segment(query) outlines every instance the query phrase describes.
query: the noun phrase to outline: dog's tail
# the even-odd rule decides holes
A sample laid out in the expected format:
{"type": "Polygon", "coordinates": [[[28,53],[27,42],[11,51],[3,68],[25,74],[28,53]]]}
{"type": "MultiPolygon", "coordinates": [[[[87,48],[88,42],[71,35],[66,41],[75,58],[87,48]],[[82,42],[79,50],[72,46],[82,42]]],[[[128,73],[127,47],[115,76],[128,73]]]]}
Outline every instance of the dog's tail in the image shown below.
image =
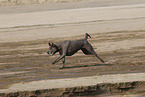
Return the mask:
{"type": "Polygon", "coordinates": [[[85,39],[87,40],[89,36],[91,39],[91,36],[87,33],[86,32],[85,39]]]}

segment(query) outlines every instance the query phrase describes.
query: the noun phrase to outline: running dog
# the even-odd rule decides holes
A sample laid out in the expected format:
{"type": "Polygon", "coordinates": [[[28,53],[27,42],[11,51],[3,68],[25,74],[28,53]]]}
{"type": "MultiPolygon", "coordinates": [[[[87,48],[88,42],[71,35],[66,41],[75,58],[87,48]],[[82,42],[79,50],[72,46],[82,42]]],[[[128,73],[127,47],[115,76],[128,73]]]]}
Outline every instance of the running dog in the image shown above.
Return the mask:
{"type": "Polygon", "coordinates": [[[91,37],[87,32],[84,39],[83,39],[72,41],[66,41],[60,42],[55,44],[51,42],[47,43],[49,44],[49,51],[47,53],[52,56],[53,55],[57,52],[59,52],[60,56],[60,57],[56,59],[56,60],[51,63],[54,64],[62,59],[63,66],[61,67],[64,68],[65,66],[65,56],[71,56],[77,52],[77,51],[82,50],[83,53],[87,55],[94,55],[103,63],[105,62],[97,55],[92,46],[87,40],[89,36],[91,39],[91,37]]]}

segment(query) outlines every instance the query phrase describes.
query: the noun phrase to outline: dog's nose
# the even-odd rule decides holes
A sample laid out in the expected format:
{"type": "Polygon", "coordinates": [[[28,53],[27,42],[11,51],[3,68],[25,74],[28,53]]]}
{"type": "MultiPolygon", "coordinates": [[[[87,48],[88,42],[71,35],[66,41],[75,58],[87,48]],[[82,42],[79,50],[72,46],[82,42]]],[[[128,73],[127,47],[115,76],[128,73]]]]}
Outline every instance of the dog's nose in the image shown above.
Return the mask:
{"type": "Polygon", "coordinates": [[[51,56],[53,55],[53,53],[49,52],[46,53],[51,56]]]}

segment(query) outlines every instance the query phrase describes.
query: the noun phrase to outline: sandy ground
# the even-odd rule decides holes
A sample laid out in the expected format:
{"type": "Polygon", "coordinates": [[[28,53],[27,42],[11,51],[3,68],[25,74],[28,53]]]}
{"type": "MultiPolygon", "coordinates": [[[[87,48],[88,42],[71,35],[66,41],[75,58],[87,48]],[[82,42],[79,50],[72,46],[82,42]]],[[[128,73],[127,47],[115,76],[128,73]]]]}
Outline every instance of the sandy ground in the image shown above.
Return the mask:
{"type": "Polygon", "coordinates": [[[0,6],[8,6],[21,5],[26,5],[37,4],[50,3],[58,3],[69,2],[73,2],[86,1],[95,1],[93,0],[11,0],[13,1],[5,0],[0,0],[0,6]]]}
{"type": "Polygon", "coordinates": [[[74,87],[87,86],[91,86],[103,83],[125,83],[130,82],[145,81],[145,73],[134,73],[132,74],[122,74],[108,75],[94,76],[88,77],[72,78],[62,79],[46,80],[36,81],[25,83],[18,83],[13,85],[7,89],[0,90],[0,93],[19,92],[17,91],[29,91],[40,90],[47,89],[64,88],[74,87]]]}
{"type": "Polygon", "coordinates": [[[121,0],[119,3],[118,0],[95,0],[93,1],[77,2],[61,3],[52,3],[48,4],[50,3],[42,4],[27,5],[11,6],[1,7],[0,9],[0,13],[3,14],[8,14],[23,13],[30,12],[30,13],[32,12],[47,11],[57,10],[72,9],[84,8],[99,7],[105,7],[114,6],[129,5],[144,4],[145,2],[145,0],[121,0]]]}
{"type": "Polygon", "coordinates": [[[138,5],[130,5],[103,7],[98,7],[84,8],[63,10],[32,12],[28,12],[18,13],[14,12],[14,14],[10,13],[10,14],[6,13],[0,14],[1,18],[0,29],[0,88],[2,89],[10,87],[13,83],[27,82],[45,80],[53,79],[72,78],[89,76],[118,74],[127,73],[144,73],[145,64],[145,26],[145,16],[144,12],[145,4],[140,4],[138,5]],[[66,69],[59,69],[61,66],[61,61],[54,65],[48,63],[52,61],[59,57],[58,55],[52,56],[48,56],[46,52],[48,51],[48,42],[52,41],[55,43],[66,40],[73,40],[80,39],[84,38],[84,33],[89,33],[93,37],[88,40],[93,46],[98,55],[111,64],[103,64],[97,60],[94,56],[86,56],[81,52],[76,53],[74,56],[66,58],[66,69]],[[44,18],[51,13],[56,15],[54,19],[54,17],[44,18]],[[69,16],[66,18],[59,18],[58,16],[60,13],[60,17],[69,16]],[[27,17],[20,17],[24,15],[27,17]],[[86,15],[89,13],[91,15],[86,15]],[[9,19],[7,20],[7,16],[9,19]],[[19,18],[23,20],[19,20],[19,18]],[[35,21],[32,19],[36,19],[35,21]],[[45,17],[41,18],[38,17],[45,17]]]}
{"type": "MultiPolygon", "coordinates": [[[[141,0],[135,0],[131,1],[133,0],[129,0],[125,1],[127,0],[123,0],[120,2],[117,1],[119,0],[11,0],[13,1],[7,0],[0,0],[0,6],[9,6],[20,5],[24,5],[39,4],[43,4],[52,5],[58,3],[68,3],[69,1],[69,3],[74,2],[72,3],[77,2],[75,5],[79,2],[79,7],[82,1],[88,1],[87,4],[87,5],[85,5],[86,7],[91,4],[88,4],[90,2],[97,3],[97,4],[101,6],[104,5],[106,6],[111,4],[111,5],[113,4],[117,5],[115,4],[124,5],[125,3],[128,4],[136,4],[140,3],[140,4],[144,3],[144,0],[140,1],[141,0]]],[[[96,5],[95,3],[95,5],[93,4],[95,7],[96,5]]],[[[70,4],[66,4],[68,5],[70,4]]]]}
{"type": "Polygon", "coordinates": [[[0,32],[1,30],[0,37],[0,41],[3,42],[7,42],[26,41],[33,40],[50,38],[67,37],[82,35],[87,32],[92,33],[110,32],[117,31],[125,31],[140,30],[144,30],[145,28],[144,27],[145,23],[141,21],[145,20],[144,15],[145,5],[141,3],[141,5],[118,6],[108,7],[100,7],[72,9],[67,10],[63,10],[39,12],[24,13],[12,14],[0,14],[0,22],[1,20],[0,27],[0,32]]]}

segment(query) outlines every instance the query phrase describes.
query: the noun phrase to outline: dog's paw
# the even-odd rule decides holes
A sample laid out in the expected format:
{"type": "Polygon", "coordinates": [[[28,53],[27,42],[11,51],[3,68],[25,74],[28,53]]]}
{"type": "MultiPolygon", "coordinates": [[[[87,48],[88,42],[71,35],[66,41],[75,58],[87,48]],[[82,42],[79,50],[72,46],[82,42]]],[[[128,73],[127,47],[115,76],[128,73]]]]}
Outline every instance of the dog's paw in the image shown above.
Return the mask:
{"type": "Polygon", "coordinates": [[[64,67],[60,67],[62,68],[58,68],[60,69],[64,69],[64,67]]]}
{"type": "Polygon", "coordinates": [[[52,62],[52,64],[55,64],[55,62],[52,62]]]}

